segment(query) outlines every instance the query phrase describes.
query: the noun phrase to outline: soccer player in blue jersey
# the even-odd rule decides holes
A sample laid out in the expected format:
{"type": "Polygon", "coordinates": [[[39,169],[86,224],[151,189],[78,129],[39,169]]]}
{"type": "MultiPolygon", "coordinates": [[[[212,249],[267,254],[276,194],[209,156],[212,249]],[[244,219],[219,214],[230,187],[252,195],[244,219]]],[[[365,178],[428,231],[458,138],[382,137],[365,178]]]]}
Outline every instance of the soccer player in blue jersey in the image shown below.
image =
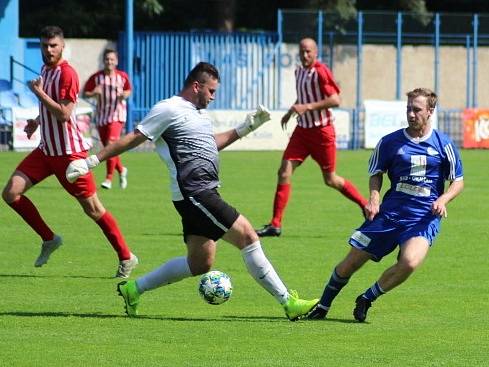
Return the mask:
{"type": "Polygon", "coordinates": [[[368,310],[376,299],[402,283],[420,266],[439,231],[441,219],[447,216],[446,205],[463,190],[463,171],[459,152],[448,137],[432,128],[430,120],[436,106],[437,96],[430,89],[419,88],[407,93],[407,113],[408,127],[384,136],[377,145],[369,161],[369,183],[370,197],[366,207],[367,219],[353,234],[349,239],[350,251],[344,259],[335,267],[318,305],[307,317],[313,320],[324,319],[334,299],[348,282],[351,276],[369,260],[378,261],[399,247],[399,252],[396,263],[387,269],[375,283],[356,299],[353,315],[358,322],[365,321],[368,310]],[[391,184],[380,205],[380,195],[384,172],[388,175],[391,184]],[[445,192],[446,179],[450,184],[445,192]]]}
{"type": "Polygon", "coordinates": [[[135,280],[119,283],[117,289],[124,300],[128,316],[137,316],[137,309],[141,295],[145,292],[174,283],[186,278],[209,272],[216,257],[217,241],[221,238],[238,248],[250,275],[281,304],[287,317],[293,321],[309,313],[319,300],[301,300],[293,290],[289,292],[263,251],[258,236],[247,219],[222,199],[218,192],[219,182],[218,174],[219,164],[218,151],[246,135],[270,119],[270,113],[260,106],[255,112],[248,114],[244,122],[233,129],[215,134],[212,127],[212,120],[206,110],[208,104],[214,100],[219,84],[219,74],[217,69],[209,63],[200,62],[190,72],[179,95],[158,102],[133,132],[84,160],[73,161],[67,169],[67,178],[72,181],[87,173],[100,162],[134,147],[148,140],[154,141],[157,152],[169,169],[173,204],[182,218],[184,241],[187,247],[187,255],[170,259],[154,270],[135,280]]]}

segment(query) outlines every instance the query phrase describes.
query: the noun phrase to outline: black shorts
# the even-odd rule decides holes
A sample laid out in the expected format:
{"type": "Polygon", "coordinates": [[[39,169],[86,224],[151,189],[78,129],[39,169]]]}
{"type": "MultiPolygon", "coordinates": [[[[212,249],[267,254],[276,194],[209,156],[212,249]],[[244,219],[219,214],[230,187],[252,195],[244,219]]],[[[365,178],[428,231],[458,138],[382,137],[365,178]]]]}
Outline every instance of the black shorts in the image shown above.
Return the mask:
{"type": "Polygon", "coordinates": [[[173,201],[174,206],[182,218],[183,232],[185,242],[188,235],[196,235],[205,237],[216,241],[222,237],[231,227],[240,215],[235,208],[226,203],[220,196],[215,188],[210,190],[205,190],[195,195],[180,201],[173,201]]]}

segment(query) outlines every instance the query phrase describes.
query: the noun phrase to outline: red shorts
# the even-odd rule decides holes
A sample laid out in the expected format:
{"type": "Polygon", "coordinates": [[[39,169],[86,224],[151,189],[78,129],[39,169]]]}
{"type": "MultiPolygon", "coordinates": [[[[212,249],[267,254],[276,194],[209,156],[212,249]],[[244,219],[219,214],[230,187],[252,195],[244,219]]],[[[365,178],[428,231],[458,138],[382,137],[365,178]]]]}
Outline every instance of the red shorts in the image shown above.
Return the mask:
{"type": "Polygon", "coordinates": [[[305,128],[297,126],[294,131],[283,155],[283,160],[297,161],[302,162],[310,155],[320,166],[321,170],[327,172],[335,172],[336,160],[336,138],[334,126],[331,124],[323,127],[305,128]]]}
{"type": "Polygon", "coordinates": [[[40,182],[46,178],[54,174],[65,190],[73,196],[85,198],[91,197],[96,191],[96,187],[94,178],[92,172],[80,177],[73,183],[68,182],[65,175],[67,167],[71,161],[78,159],[82,159],[88,156],[87,152],[75,153],[71,155],[63,156],[46,156],[38,147],[26,157],[19,164],[16,169],[26,175],[34,185],[40,182]]]}
{"type": "Polygon", "coordinates": [[[124,123],[120,122],[113,122],[106,125],[97,127],[99,135],[101,141],[104,146],[108,144],[111,141],[115,141],[120,139],[121,134],[124,123]]]}

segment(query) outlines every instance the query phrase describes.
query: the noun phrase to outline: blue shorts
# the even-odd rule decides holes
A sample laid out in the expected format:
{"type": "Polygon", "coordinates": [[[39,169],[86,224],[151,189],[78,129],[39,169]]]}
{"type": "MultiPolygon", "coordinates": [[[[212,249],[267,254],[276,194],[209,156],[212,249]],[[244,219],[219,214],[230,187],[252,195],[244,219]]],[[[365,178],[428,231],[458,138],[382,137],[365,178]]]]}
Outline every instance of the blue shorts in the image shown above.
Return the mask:
{"type": "Polygon", "coordinates": [[[440,218],[436,217],[431,221],[419,222],[419,221],[408,223],[400,224],[389,219],[380,213],[371,221],[365,221],[352,235],[349,240],[349,244],[353,247],[366,252],[372,255],[372,260],[379,262],[385,256],[391,253],[398,246],[400,246],[409,239],[415,237],[422,237],[426,238],[430,246],[431,246],[439,231],[440,225],[440,218]]]}

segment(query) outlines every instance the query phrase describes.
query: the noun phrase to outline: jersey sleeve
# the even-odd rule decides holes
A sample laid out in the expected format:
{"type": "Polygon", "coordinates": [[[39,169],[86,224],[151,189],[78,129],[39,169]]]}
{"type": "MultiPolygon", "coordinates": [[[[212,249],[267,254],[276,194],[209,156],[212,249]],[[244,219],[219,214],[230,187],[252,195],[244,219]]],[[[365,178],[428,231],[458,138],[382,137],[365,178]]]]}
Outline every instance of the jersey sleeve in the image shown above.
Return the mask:
{"type": "Polygon", "coordinates": [[[458,149],[454,146],[452,142],[448,142],[443,148],[446,155],[446,161],[444,167],[444,175],[446,180],[452,181],[456,181],[463,180],[463,168],[461,158],[458,149]]]}
{"type": "Polygon", "coordinates": [[[172,115],[173,115],[171,106],[167,103],[163,101],[155,105],[144,118],[141,123],[137,125],[136,129],[138,130],[150,140],[153,141],[159,138],[168,127],[172,120],[172,115]]]}
{"type": "Polygon", "coordinates": [[[329,68],[322,64],[319,64],[322,66],[317,69],[318,73],[320,87],[322,92],[328,97],[332,95],[341,93],[339,87],[335,81],[332,73],[329,68]]]}
{"type": "Polygon", "coordinates": [[[83,92],[90,92],[94,90],[96,86],[96,81],[95,83],[96,75],[97,74],[92,74],[85,84],[83,90],[83,92]]]}
{"type": "Polygon", "coordinates": [[[388,163],[387,144],[384,143],[384,139],[381,139],[378,143],[373,152],[369,160],[369,164],[368,171],[369,175],[371,176],[375,175],[379,173],[385,173],[388,168],[388,163]]]}
{"type": "Polygon", "coordinates": [[[121,72],[123,77],[124,82],[123,87],[123,91],[128,91],[132,90],[132,87],[128,76],[127,73],[123,72],[121,72]]]}
{"type": "Polygon", "coordinates": [[[74,103],[76,103],[79,90],[79,83],[78,76],[73,68],[69,67],[64,67],[61,73],[59,84],[59,101],[64,100],[68,100],[74,103]]]}

